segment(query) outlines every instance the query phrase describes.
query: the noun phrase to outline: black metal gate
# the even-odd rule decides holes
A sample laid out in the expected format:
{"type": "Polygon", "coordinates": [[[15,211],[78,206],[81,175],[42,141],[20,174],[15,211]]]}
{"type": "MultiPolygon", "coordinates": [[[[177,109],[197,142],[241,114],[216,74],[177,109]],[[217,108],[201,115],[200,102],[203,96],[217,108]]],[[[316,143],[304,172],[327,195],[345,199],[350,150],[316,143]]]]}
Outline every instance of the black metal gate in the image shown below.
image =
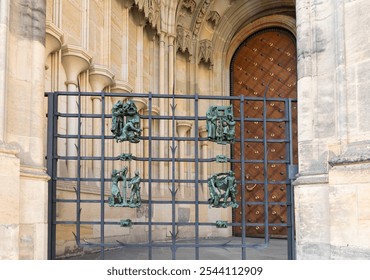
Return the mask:
{"type": "MultiPolygon", "coordinates": [[[[49,177],[49,259],[60,258],[73,251],[74,254],[84,252],[98,252],[101,259],[105,259],[112,249],[127,251],[134,249],[141,250],[143,259],[156,259],[161,252],[170,252],[166,255],[170,259],[184,258],[180,250],[185,249],[190,253],[192,259],[203,259],[202,250],[209,249],[220,249],[221,253],[227,250],[238,250],[238,258],[243,259],[251,258],[248,248],[261,249],[268,248],[270,242],[269,221],[267,217],[261,225],[267,229],[262,239],[248,239],[244,229],[240,238],[229,237],[206,239],[207,231],[215,231],[219,226],[219,220],[205,217],[204,211],[214,211],[209,205],[207,189],[207,180],[210,172],[219,170],[228,171],[235,164],[241,164],[242,175],[238,178],[241,194],[237,199],[242,218],[239,222],[231,219],[231,208],[222,209],[230,219],[223,222],[222,227],[240,227],[245,229],[249,224],[246,218],[246,207],[247,203],[245,194],[247,181],[244,176],[248,161],[244,145],[240,145],[241,158],[232,158],[230,146],[255,140],[247,139],[242,132],[234,144],[220,145],[210,142],[199,134],[206,120],[206,110],[211,105],[219,106],[232,104],[234,109],[240,111],[240,116],[244,116],[245,104],[249,101],[262,101],[265,107],[269,99],[248,98],[242,96],[175,95],[155,94],[68,92],[47,93],[48,101],[48,132],[47,165],[49,177]],[[133,165],[129,173],[141,168],[144,210],[109,207],[108,202],[109,192],[112,181],[111,173],[116,166],[133,165]],[[138,143],[117,143],[110,131],[112,115],[111,110],[113,101],[130,99],[141,104],[140,122],[145,130],[138,143]],[[185,135],[179,136],[175,133],[180,122],[186,122],[192,128],[185,135]],[[189,207],[187,218],[182,218],[181,205],[189,207]],[[185,111],[191,115],[180,115],[177,106],[180,101],[185,111]],[[166,231],[166,239],[158,238],[154,233],[161,230],[166,231]],[[167,213],[153,213],[156,207],[160,208],[167,213]],[[206,155],[203,145],[208,143],[210,147],[206,155]],[[125,231],[125,238],[119,239],[120,230],[125,231]],[[187,233],[187,238],[181,238],[181,230],[187,233]],[[139,219],[128,219],[128,212],[139,219]],[[135,240],[126,232],[132,232],[136,235],[135,240]],[[183,153],[178,152],[181,144],[183,153]],[[158,214],[163,219],[153,217],[158,214]],[[71,235],[74,243],[72,247],[71,235]]],[[[287,249],[287,259],[294,259],[294,235],[293,194],[290,176],[287,180],[287,200],[283,203],[287,208],[289,220],[278,225],[288,228],[287,249]]],[[[281,121],[291,128],[290,106],[295,100],[282,98],[278,100],[287,106],[287,114],[281,121]]],[[[243,132],[246,128],[246,123],[252,119],[236,117],[236,128],[243,132]]],[[[289,148],[284,160],[292,174],[291,148],[289,148]]],[[[271,204],[267,197],[263,202],[267,215],[271,204]]],[[[291,143],[291,134],[288,133],[284,142],[291,143]]],[[[267,119],[265,114],[263,120],[266,133],[265,124],[273,120],[267,119]]],[[[269,162],[266,156],[263,163],[266,167],[269,162]]]]}

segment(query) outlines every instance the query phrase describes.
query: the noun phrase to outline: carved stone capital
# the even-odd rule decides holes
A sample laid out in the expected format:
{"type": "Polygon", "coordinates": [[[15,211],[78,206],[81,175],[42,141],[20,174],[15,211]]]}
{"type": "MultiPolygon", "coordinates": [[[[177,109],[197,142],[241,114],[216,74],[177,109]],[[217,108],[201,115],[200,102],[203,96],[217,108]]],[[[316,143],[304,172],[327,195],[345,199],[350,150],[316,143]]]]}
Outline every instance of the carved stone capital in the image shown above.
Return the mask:
{"type": "Polygon", "coordinates": [[[184,0],[183,3],[183,8],[185,8],[187,10],[191,13],[193,13],[196,7],[196,1],[194,0],[184,0]]]}
{"type": "Polygon", "coordinates": [[[114,80],[114,81],[111,87],[111,92],[116,93],[129,93],[133,91],[133,86],[131,85],[127,82],[120,80],[114,80]]]}
{"type": "Polygon", "coordinates": [[[45,58],[46,58],[52,53],[61,49],[63,42],[63,34],[62,30],[57,27],[56,25],[51,22],[47,22],[46,25],[46,32],[45,41],[46,39],[45,46],[45,58]]]}
{"type": "Polygon", "coordinates": [[[73,45],[64,45],[62,48],[62,64],[65,70],[68,82],[77,84],[77,78],[80,73],[88,69],[90,65],[92,57],[86,52],[86,50],[81,47],[73,45]]]}
{"type": "Polygon", "coordinates": [[[193,54],[192,48],[192,32],[179,25],[177,28],[177,49],[184,53],[185,53],[187,50],[190,56],[193,54]]]}
{"type": "Polygon", "coordinates": [[[185,137],[187,132],[192,128],[192,124],[194,124],[190,121],[183,120],[181,121],[177,121],[176,124],[177,132],[179,136],[180,137],[185,137]]]}
{"type": "Polygon", "coordinates": [[[123,5],[126,9],[130,9],[133,5],[134,4],[134,0],[122,0],[123,5]]]}
{"type": "Polygon", "coordinates": [[[221,17],[217,11],[211,11],[208,16],[207,19],[207,20],[213,28],[217,27],[218,24],[221,18],[221,17]]]}
{"type": "Polygon", "coordinates": [[[135,0],[135,4],[138,6],[139,10],[143,11],[145,16],[149,23],[153,28],[159,27],[160,25],[160,11],[161,1],[159,0],[135,0]]]}
{"type": "Polygon", "coordinates": [[[90,67],[89,78],[90,84],[93,92],[101,92],[105,87],[110,86],[113,82],[114,75],[108,67],[101,65],[100,65],[95,64],[90,67]]]}
{"type": "Polygon", "coordinates": [[[203,62],[207,64],[209,64],[210,68],[213,66],[213,44],[210,40],[206,39],[199,41],[199,58],[198,56],[199,63],[203,62]]]}

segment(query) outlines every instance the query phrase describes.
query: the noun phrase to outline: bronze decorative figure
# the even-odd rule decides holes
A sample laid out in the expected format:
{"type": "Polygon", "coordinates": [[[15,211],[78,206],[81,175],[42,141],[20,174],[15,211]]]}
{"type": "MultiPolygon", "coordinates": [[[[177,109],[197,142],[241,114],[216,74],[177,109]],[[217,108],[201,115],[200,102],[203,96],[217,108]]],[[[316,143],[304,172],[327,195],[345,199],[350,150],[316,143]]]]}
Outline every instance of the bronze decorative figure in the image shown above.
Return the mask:
{"type": "Polygon", "coordinates": [[[135,173],[135,177],[133,177],[129,183],[130,188],[131,186],[130,203],[130,207],[135,208],[140,207],[141,205],[140,188],[141,190],[140,183],[141,179],[137,170],[135,173]]]}
{"type": "Polygon", "coordinates": [[[112,112],[112,123],[111,130],[117,142],[128,141],[132,143],[139,143],[142,130],[140,127],[140,118],[135,104],[132,100],[128,100],[125,104],[120,100],[113,105],[112,112]]]}
{"type": "Polygon", "coordinates": [[[216,228],[225,228],[229,227],[227,225],[227,221],[219,220],[217,220],[216,223],[216,228]]]}
{"type": "Polygon", "coordinates": [[[206,114],[206,123],[207,137],[210,141],[225,145],[225,144],[235,142],[235,125],[236,123],[234,119],[233,113],[233,109],[232,105],[228,106],[210,106],[206,114]]]}
{"type": "Polygon", "coordinates": [[[120,226],[123,227],[131,227],[132,225],[132,221],[131,219],[128,219],[124,220],[120,220],[120,226]]]}
{"type": "Polygon", "coordinates": [[[137,170],[135,174],[135,177],[129,181],[130,193],[129,200],[127,193],[127,167],[125,167],[119,171],[115,169],[112,173],[112,180],[111,195],[108,199],[109,206],[120,207],[126,207],[137,208],[141,206],[140,186],[141,179],[137,170]],[[122,193],[119,184],[119,182],[122,182],[122,193]]]}
{"type": "Polygon", "coordinates": [[[211,176],[208,180],[208,186],[210,194],[210,198],[208,200],[210,207],[221,208],[219,207],[225,208],[229,206],[236,209],[239,205],[236,201],[236,183],[235,174],[232,170],[227,173],[218,173],[211,176]]]}

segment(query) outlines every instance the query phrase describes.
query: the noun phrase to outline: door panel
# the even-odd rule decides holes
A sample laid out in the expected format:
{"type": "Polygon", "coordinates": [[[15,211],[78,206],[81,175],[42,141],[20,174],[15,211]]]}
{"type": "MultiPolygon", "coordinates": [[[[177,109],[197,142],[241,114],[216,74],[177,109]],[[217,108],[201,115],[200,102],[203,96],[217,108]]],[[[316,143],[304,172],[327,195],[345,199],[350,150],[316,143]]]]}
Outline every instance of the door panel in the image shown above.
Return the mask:
{"type": "MultiPolygon", "coordinates": [[[[245,189],[243,192],[240,182],[238,186],[238,198],[240,202],[244,193],[245,204],[246,236],[259,236],[265,233],[265,218],[268,216],[269,236],[287,236],[287,188],[291,188],[288,176],[288,169],[289,165],[297,164],[297,131],[296,88],[296,49],[294,37],[285,30],[275,29],[270,29],[256,33],[243,42],[234,55],[231,68],[231,87],[232,95],[245,95],[244,118],[244,129],[242,133],[240,123],[236,127],[236,138],[244,138],[244,143],[235,143],[232,147],[233,159],[238,162],[232,165],[238,181],[242,182],[241,145],[244,145],[244,173],[245,189]]],[[[242,223],[242,209],[233,209],[234,223],[242,223]]],[[[235,226],[232,231],[239,237],[242,233],[242,226],[235,226]]],[[[242,117],[235,102],[234,113],[236,118],[242,117]]]]}

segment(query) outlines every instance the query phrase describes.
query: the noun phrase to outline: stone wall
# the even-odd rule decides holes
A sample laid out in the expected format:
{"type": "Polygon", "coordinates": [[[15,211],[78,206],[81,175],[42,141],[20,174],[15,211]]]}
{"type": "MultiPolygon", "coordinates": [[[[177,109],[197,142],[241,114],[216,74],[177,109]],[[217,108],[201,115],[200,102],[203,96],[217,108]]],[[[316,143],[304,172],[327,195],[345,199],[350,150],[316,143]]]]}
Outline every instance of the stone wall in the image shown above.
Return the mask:
{"type": "Polygon", "coordinates": [[[363,40],[369,32],[367,26],[368,15],[362,13],[369,4],[365,1],[297,1],[298,74],[299,106],[299,175],[295,183],[297,234],[297,258],[302,259],[356,259],[369,258],[370,249],[368,241],[364,236],[368,235],[369,223],[367,200],[363,195],[369,188],[369,168],[368,164],[370,147],[368,143],[369,135],[367,100],[367,86],[368,48],[363,45],[363,40]]]}

